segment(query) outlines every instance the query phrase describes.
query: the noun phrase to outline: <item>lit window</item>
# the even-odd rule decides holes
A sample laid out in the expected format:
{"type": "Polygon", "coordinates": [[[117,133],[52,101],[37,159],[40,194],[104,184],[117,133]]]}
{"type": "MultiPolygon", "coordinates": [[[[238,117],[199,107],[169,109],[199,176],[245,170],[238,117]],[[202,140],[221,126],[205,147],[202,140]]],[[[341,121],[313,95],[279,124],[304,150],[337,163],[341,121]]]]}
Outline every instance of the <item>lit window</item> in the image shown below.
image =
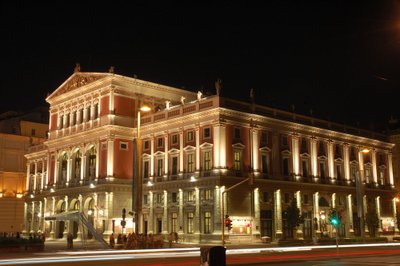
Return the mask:
{"type": "Polygon", "coordinates": [[[187,154],[187,172],[189,172],[190,173],[194,171],[194,155],[192,152],[191,154],[187,154]]]}
{"type": "Polygon", "coordinates": [[[241,152],[239,151],[235,151],[234,154],[234,169],[238,171],[242,170],[241,169],[241,152]]]}

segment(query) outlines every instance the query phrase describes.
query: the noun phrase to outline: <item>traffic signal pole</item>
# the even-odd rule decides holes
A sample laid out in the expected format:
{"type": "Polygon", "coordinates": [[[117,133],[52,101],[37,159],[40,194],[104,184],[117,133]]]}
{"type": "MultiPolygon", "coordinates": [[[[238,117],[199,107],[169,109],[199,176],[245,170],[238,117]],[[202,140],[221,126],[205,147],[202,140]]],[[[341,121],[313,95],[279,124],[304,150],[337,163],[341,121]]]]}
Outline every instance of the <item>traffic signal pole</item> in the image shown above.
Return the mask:
{"type": "Polygon", "coordinates": [[[224,201],[224,194],[242,184],[248,181],[252,182],[253,177],[252,176],[248,178],[247,178],[236,184],[228,188],[221,193],[221,232],[221,240],[222,246],[225,246],[225,236],[224,232],[225,230],[225,226],[224,201]]]}

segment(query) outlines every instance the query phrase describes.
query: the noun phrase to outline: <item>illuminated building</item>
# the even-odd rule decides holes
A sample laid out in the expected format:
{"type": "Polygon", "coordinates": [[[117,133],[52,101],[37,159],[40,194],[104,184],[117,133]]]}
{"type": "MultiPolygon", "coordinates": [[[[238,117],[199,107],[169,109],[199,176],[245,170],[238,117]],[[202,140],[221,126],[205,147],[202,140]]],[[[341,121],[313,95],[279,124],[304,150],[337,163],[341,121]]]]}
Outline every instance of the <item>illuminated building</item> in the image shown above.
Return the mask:
{"type": "MultiPolygon", "coordinates": [[[[28,191],[34,198],[27,197],[27,217],[37,216],[44,217],[72,210],[81,210],[106,238],[112,231],[121,232],[122,209],[132,210],[133,141],[137,134],[136,116],[141,105],[151,105],[154,112],[142,114],[140,121],[141,151],[140,162],[141,166],[139,194],[140,208],[138,218],[139,233],[166,234],[176,231],[183,242],[198,243],[218,242],[225,227],[223,216],[229,213],[232,229],[224,232],[229,242],[260,241],[261,236],[268,236],[275,240],[293,235],[286,227],[285,211],[293,198],[297,199],[298,207],[305,216],[305,220],[293,237],[310,239],[314,236],[328,235],[333,236],[335,232],[327,221],[327,212],[331,206],[343,212],[343,224],[339,231],[340,235],[350,237],[360,234],[357,204],[356,180],[359,175],[364,181],[362,199],[366,211],[371,202],[377,207],[378,215],[383,221],[395,218],[395,195],[391,153],[394,145],[387,141],[386,136],[251,103],[223,98],[217,93],[209,96],[110,73],[92,73],[76,72],[46,99],[50,106],[49,138],[43,147],[27,155],[30,173],[35,160],[47,161],[46,174],[32,181],[42,185],[28,191]],[[226,193],[222,192],[250,176],[254,176],[253,185],[243,184],[226,193]],[[225,197],[225,213],[221,214],[221,195],[225,197]],[[361,152],[368,147],[369,153],[361,152]]],[[[77,238],[82,237],[82,232],[76,223],[47,221],[43,219],[32,225],[33,230],[45,230],[51,238],[62,238],[71,230],[77,238]]],[[[132,217],[127,216],[126,231],[133,231],[132,217]]]]}
{"type": "Polygon", "coordinates": [[[11,111],[0,114],[0,232],[10,233],[14,234],[23,230],[24,220],[24,201],[23,196],[26,191],[26,159],[24,155],[28,152],[29,147],[33,145],[37,145],[44,141],[46,137],[48,127],[47,122],[47,109],[44,113],[39,109],[24,113],[15,112],[11,111]]]}

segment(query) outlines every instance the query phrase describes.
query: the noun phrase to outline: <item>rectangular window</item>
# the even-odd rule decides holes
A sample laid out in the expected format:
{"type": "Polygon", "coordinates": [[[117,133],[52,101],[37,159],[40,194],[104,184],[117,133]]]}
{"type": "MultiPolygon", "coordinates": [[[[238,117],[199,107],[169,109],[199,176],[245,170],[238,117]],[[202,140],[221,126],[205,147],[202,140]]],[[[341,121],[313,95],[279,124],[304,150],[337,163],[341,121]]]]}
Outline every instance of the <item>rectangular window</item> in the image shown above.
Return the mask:
{"type": "Polygon", "coordinates": [[[205,212],[204,215],[204,234],[210,234],[211,232],[211,212],[205,212]]]}
{"type": "Polygon", "coordinates": [[[187,233],[189,234],[193,234],[194,230],[193,225],[193,221],[194,215],[191,211],[191,213],[188,213],[187,216],[187,233]]]}
{"type": "Polygon", "coordinates": [[[187,141],[190,142],[194,140],[194,131],[188,131],[187,134],[187,141]]]}
{"type": "Polygon", "coordinates": [[[369,168],[366,168],[365,171],[365,181],[366,183],[370,183],[371,177],[371,172],[369,168]]]}
{"type": "Polygon", "coordinates": [[[282,165],[283,163],[283,175],[285,176],[289,176],[289,159],[287,158],[283,158],[282,165]]]}
{"type": "Polygon", "coordinates": [[[235,151],[234,154],[234,170],[239,171],[241,170],[241,152],[239,151],[235,151]]]}
{"type": "Polygon", "coordinates": [[[157,175],[158,177],[163,176],[163,159],[158,159],[157,162],[157,175]]]}
{"type": "Polygon", "coordinates": [[[356,182],[357,178],[357,172],[358,170],[356,165],[351,165],[350,170],[351,180],[354,182],[356,182]]]}
{"type": "Polygon", "coordinates": [[[36,134],[36,129],[31,129],[31,136],[35,136],[36,134]]]}
{"type": "Polygon", "coordinates": [[[268,136],[266,131],[262,131],[261,134],[261,146],[267,146],[268,142],[268,138],[267,138],[268,136]]]}
{"type": "Polygon", "coordinates": [[[87,114],[86,121],[92,120],[91,119],[91,106],[89,106],[85,109],[87,110],[87,114]]]}
{"type": "Polygon", "coordinates": [[[263,192],[263,201],[265,202],[269,202],[269,192],[263,192]]]}
{"type": "Polygon", "coordinates": [[[261,157],[261,164],[262,168],[261,170],[263,174],[267,175],[269,172],[268,162],[268,158],[267,154],[262,154],[261,157]]]}
{"type": "Polygon", "coordinates": [[[177,232],[177,217],[178,217],[177,213],[172,213],[172,214],[171,220],[172,232],[177,232]]]}
{"type": "Polygon", "coordinates": [[[143,196],[143,202],[144,204],[148,204],[148,196],[149,195],[145,194],[143,196]]]}
{"type": "Polygon", "coordinates": [[[98,104],[95,104],[94,109],[94,119],[97,119],[98,117],[98,104]]]}
{"type": "Polygon", "coordinates": [[[281,138],[281,143],[283,147],[287,147],[288,145],[288,136],[287,135],[283,135],[281,138]]]}
{"type": "Polygon", "coordinates": [[[76,125],[76,119],[77,113],[75,110],[72,114],[72,125],[76,125]]]}
{"type": "Polygon", "coordinates": [[[83,121],[83,109],[80,109],[79,112],[79,118],[78,116],[79,123],[82,123],[83,121]]]}
{"type": "Polygon", "coordinates": [[[163,146],[163,138],[158,138],[157,141],[157,148],[162,148],[163,146]]]}
{"type": "Polygon", "coordinates": [[[66,118],[65,122],[65,126],[67,129],[70,125],[70,114],[69,113],[67,114],[65,120],[66,118]]]}
{"type": "Polygon", "coordinates": [[[128,150],[128,143],[126,142],[120,142],[120,150],[128,150]]]}
{"type": "Polygon", "coordinates": [[[149,161],[144,161],[143,174],[143,178],[146,179],[149,177],[149,161]]]}
{"type": "Polygon", "coordinates": [[[204,191],[204,200],[211,200],[211,189],[207,189],[205,190],[204,191]]]}
{"type": "Polygon", "coordinates": [[[62,115],[60,115],[59,120],[59,124],[58,129],[62,129],[63,127],[63,122],[64,124],[63,120],[64,116],[62,115]]]}
{"type": "Polygon", "coordinates": [[[325,179],[326,177],[325,167],[325,163],[324,162],[320,162],[319,165],[319,174],[321,179],[325,179]]]}
{"type": "Polygon", "coordinates": [[[145,142],[144,140],[144,149],[147,150],[149,149],[150,145],[149,141],[150,142],[151,141],[146,140],[145,142]]]}
{"type": "Polygon", "coordinates": [[[207,127],[208,128],[204,128],[203,133],[203,138],[206,139],[210,138],[211,136],[211,128],[207,127]]]}
{"type": "Polygon", "coordinates": [[[309,199],[307,194],[304,194],[303,197],[303,203],[305,204],[309,204],[309,199]]]}
{"type": "Polygon", "coordinates": [[[188,201],[195,201],[195,191],[188,191],[188,201]]]}
{"type": "Polygon", "coordinates": [[[191,154],[187,154],[187,172],[191,173],[194,172],[194,155],[192,152],[191,154]]]}
{"type": "Polygon", "coordinates": [[[160,204],[163,202],[162,198],[163,200],[162,194],[158,193],[157,195],[156,193],[156,201],[159,205],[160,204]]]}
{"type": "Polygon", "coordinates": [[[289,193],[284,193],[284,201],[285,203],[289,203],[290,202],[290,198],[289,193]]]}
{"type": "Polygon", "coordinates": [[[302,176],[304,177],[308,177],[308,161],[307,159],[303,159],[301,163],[302,163],[302,176]]]}
{"type": "Polygon", "coordinates": [[[336,175],[338,180],[341,180],[342,178],[342,166],[339,164],[337,164],[336,167],[336,175]]]}
{"type": "Polygon", "coordinates": [[[209,151],[205,151],[203,154],[203,167],[205,171],[207,171],[211,170],[211,154],[210,156],[211,152],[209,151]]]}
{"type": "Polygon", "coordinates": [[[236,139],[240,139],[241,137],[241,132],[240,128],[234,128],[234,138],[236,139]]]}
{"type": "Polygon", "coordinates": [[[171,199],[173,203],[177,203],[177,193],[176,192],[172,192],[171,197],[171,199]]]}
{"type": "Polygon", "coordinates": [[[178,136],[179,135],[175,134],[171,136],[171,141],[172,145],[174,145],[178,144],[178,136]]]}
{"type": "Polygon", "coordinates": [[[178,171],[177,172],[178,162],[178,158],[179,157],[175,156],[173,157],[172,158],[172,165],[171,169],[172,167],[171,174],[173,175],[177,175],[178,171]]]}

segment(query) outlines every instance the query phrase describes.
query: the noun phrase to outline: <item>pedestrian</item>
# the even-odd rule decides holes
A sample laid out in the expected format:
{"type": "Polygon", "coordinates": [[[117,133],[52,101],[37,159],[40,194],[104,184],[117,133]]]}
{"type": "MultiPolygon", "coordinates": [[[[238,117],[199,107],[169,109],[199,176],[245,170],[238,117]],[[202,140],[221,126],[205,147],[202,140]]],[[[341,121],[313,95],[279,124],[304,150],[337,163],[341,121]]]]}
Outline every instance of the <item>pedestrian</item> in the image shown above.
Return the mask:
{"type": "Polygon", "coordinates": [[[109,239],[110,247],[113,248],[114,248],[115,244],[115,240],[114,235],[112,232],[109,239]]]}
{"type": "Polygon", "coordinates": [[[67,235],[67,248],[69,249],[73,249],[73,237],[72,233],[69,232],[67,235]]]}

